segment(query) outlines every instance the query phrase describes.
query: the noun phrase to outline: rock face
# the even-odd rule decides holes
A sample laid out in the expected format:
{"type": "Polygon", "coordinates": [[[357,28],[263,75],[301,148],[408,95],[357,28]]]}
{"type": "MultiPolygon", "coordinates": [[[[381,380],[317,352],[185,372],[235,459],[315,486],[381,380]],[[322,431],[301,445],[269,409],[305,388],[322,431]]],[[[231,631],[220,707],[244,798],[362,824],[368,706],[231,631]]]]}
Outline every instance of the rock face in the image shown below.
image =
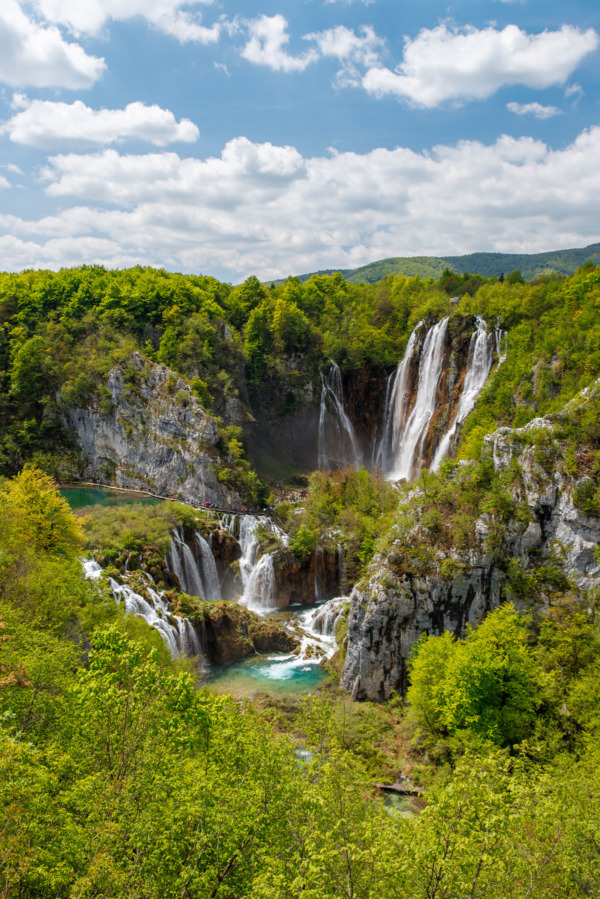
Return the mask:
{"type": "MultiPolygon", "coordinates": [[[[414,644],[423,632],[436,635],[448,630],[461,637],[467,624],[477,625],[486,613],[507,599],[517,602],[502,564],[512,558],[526,574],[541,561],[552,559],[574,589],[584,590],[600,586],[600,568],[594,554],[600,540],[600,518],[583,515],[572,498],[579,481],[568,475],[559,455],[546,466],[539,446],[552,441],[558,419],[536,419],[523,429],[502,428],[485,438],[497,473],[512,468],[517,473],[511,492],[524,512],[505,526],[499,546],[487,540],[495,522],[483,513],[474,523],[475,539],[467,550],[433,550],[433,559],[422,573],[407,564],[405,557],[395,544],[385,556],[374,557],[369,577],[357,585],[351,594],[346,657],[340,684],[356,699],[384,700],[394,691],[404,692],[407,685],[407,659],[414,644]]],[[[538,605],[549,601],[539,587],[538,605]]],[[[414,530],[414,544],[419,540],[418,525],[414,530]]]]}
{"type": "Polygon", "coordinates": [[[407,660],[413,645],[422,633],[439,634],[448,629],[460,638],[467,623],[475,627],[484,615],[501,602],[503,574],[495,567],[493,558],[474,554],[466,573],[448,580],[438,576],[408,577],[397,576],[384,560],[379,560],[380,570],[352,591],[348,627],[348,644],[340,686],[352,693],[354,699],[385,700],[393,691],[404,692],[407,686],[407,660]]]}
{"type": "Polygon", "coordinates": [[[330,598],[338,595],[343,591],[344,573],[343,556],[335,546],[321,546],[305,560],[298,560],[288,548],[279,549],[275,554],[273,562],[275,579],[274,599],[279,608],[285,608],[296,603],[308,604],[325,597],[330,598]]]}
{"type": "Polygon", "coordinates": [[[239,498],[216,480],[215,465],[221,460],[217,446],[218,435],[216,421],[204,411],[186,383],[166,367],[150,362],[138,353],[133,353],[125,362],[115,366],[109,373],[101,400],[93,402],[89,407],[72,409],[63,405],[64,424],[75,433],[81,448],[89,461],[85,476],[126,488],[149,489],[160,494],[177,496],[198,503],[208,500],[222,506],[238,502],[239,498]]]}
{"type": "Polygon", "coordinates": [[[287,631],[277,622],[270,620],[263,620],[253,612],[235,603],[227,602],[204,603],[198,602],[199,611],[190,616],[203,648],[210,662],[217,665],[227,665],[245,658],[257,652],[291,652],[299,646],[299,640],[287,631]]]}

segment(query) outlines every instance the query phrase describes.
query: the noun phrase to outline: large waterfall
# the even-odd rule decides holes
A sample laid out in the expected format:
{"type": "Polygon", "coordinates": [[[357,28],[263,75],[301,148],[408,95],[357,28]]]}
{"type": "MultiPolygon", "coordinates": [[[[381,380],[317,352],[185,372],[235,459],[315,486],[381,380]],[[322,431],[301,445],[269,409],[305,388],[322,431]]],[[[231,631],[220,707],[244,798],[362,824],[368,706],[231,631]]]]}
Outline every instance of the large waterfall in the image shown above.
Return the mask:
{"type": "Polygon", "coordinates": [[[399,436],[393,441],[390,479],[409,479],[422,463],[421,449],[429,426],[438,405],[438,388],[443,366],[445,342],[448,323],[448,318],[444,318],[428,331],[424,341],[419,364],[417,391],[413,407],[405,422],[401,417],[406,415],[406,399],[402,395],[392,411],[394,418],[397,411],[400,421],[393,423],[393,433],[399,436]]]}
{"type": "Polygon", "coordinates": [[[322,384],[318,433],[318,469],[340,468],[346,466],[359,466],[362,461],[362,453],[351,422],[345,410],[341,372],[338,365],[332,362],[327,378],[322,376],[322,384]]]}
{"type": "Polygon", "coordinates": [[[507,333],[496,327],[493,332],[488,331],[486,323],[480,316],[476,316],[476,329],[471,336],[462,390],[458,402],[452,400],[445,389],[442,394],[443,376],[450,350],[447,345],[448,317],[428,329],[423,339],[423,322],[418,323],[411,335],[403,358],[386,386],[386,397],[381,421],[382,435],[373,455],[375,466],[392,480],[409,479],[430,459],[431,468],[436,471],[442,460],[454,447],[460,426],[473,409],[478,397],[488,378],[496,351],[498,367],[507,357],[507,333]],[[445,403],[456,410],[444,432],[437,440],[431,429],[445,403]]]}
{"type": "Polygon", "coordinates": [[[462,393],[454,420],[440,442],[434,456],[432,464],[432,470],[436,471],[440,463],[452,447],[452,443],[458,428],[472,410],[479,394],[487,380],[492,363],[494,344],[494,336],[488,332],[486,322],[477,315],[476,320],[477,329],[471,337],[467,367],[462,393]]]}
{"type": "Polygon", "coordinates": [[[394,462],[395,449],[400,445],[403,430],[407,415],[410,394],[409,383],[410,364],[412,360],[419,331],[424,322],[419,322],[411,334],[403,359],[399,362],[396,372],[387,381],[382,434],[376,453],[376,467],[382,470],[390,470],[394,462]]]}

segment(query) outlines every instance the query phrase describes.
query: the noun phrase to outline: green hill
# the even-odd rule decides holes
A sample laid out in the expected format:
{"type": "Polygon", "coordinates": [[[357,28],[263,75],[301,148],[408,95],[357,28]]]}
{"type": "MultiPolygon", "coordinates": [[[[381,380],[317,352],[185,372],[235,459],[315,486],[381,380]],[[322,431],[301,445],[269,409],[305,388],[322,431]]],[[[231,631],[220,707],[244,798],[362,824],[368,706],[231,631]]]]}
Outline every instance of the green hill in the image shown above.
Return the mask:
{"type": "MultiPolygon", "coordinates": [[[[349,283],[374,283],[391,274],[401,273],[409,276],[432,277],[437,279],[447,267],[461,274],[465,272],[483,275],[487,277],[498,276],[502,273],[508,274],[518,268],[527,281],[542,275],[554,272],[566,275],[572,274],[588,260],[600,265],[600,242],[581,248],[566,249],[534,254],[513,254],[480,252],[459,256],[436,257],[432,256],[393,257],[374,262],[355,269],[332,269],[322,270],[316,273],[322,275],[339,271],[349,283]]],[[[315,272],[298,276],[303,283],[315,272]]],[[[276,285],[283,281],[275,281],[276,285]]]]}

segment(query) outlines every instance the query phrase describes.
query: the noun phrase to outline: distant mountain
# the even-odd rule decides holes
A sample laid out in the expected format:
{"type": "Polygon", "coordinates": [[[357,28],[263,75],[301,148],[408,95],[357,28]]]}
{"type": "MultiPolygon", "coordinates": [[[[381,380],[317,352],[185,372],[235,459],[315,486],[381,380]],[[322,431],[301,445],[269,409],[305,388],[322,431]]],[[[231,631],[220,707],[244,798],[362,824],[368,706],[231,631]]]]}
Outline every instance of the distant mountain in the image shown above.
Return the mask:
{"type": "MultiPolygon", "coordinates": [[[[391,274],[401,273],[409,276],[432,277],[437,279],[446,268],[462,273],[480,274],[489,277],[509,274],[517,268],[527,281],[544,274],[555,273],[570,275],[589,260],[600,266],[600,242],[582,248],[566,249],[534,254],[512,254],[479,252],[461,256],[435,257],[431,256],[395,257],[385,259],[354,269],[331,269],[300,275],[300,280],[304,282],[314,274],[324,275],[339,271],[348,282],[355,283],[373,283],[391,274]]],[[[282,281],[267,282],[264,283],[282,283],[282,281]]]]}

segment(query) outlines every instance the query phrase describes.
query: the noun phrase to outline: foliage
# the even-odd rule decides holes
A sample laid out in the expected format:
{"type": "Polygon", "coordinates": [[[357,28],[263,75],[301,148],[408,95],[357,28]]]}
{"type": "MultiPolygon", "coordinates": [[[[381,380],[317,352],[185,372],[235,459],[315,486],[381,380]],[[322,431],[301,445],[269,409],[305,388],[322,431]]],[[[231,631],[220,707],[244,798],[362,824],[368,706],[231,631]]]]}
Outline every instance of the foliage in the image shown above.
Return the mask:
{"type": "Polygon", "coordinates": [[[332,473],[314,472],[310,478],[308,495],[300,515],[291,522],[292,529],[297,528],[292,543],[300,542],[310,547],[315,535],[335,534],[336,540],[345,546],[349,580],[355,580],[371,559],[381,532],[389,526],[397,501],[395,489],[379,475],[373,475],[363,469],[344,468],[332,473]]]}
{"type": "Polygon", "coordinates": [[[171,543],[171,534],[174,527],[195,525],[196,515],[192,508],[173,501],[165,501],[154,505],[130,503],[112,507],[97,506],[87,510],[83,520],[86,548],[95,551],[108,552],[125,549],[138,552],[151,544],[161,556],[167,553],[171,543]]]}
{"type": "MultiPolygon", "coordinates": [[[[600,812],[600,747],[597,714],[599,647],[595,600],[564,599],[539,625],[535,644],[511,606],[496,609],[461,643],[449,636],[422,639],[412,657],[410,712],[422,730],[461,737],[462,749],[441,769],[421,803],[425,811],[412,819],[387,813],[371,787],[373,777],[394,777],[401,704],[360,706],[322,696],[303,699],[294,724],[312,756],[299,758],[297,741],[258,708],[201,689],[185,666],[168,657],[157,634],[138,619],[128,618],[96,585],[85,581],[78,560],[77,525],[57,503],[46,477],[32,470],[0,487],[4,527],[0,533],[0,741],[0,866],[2,895],[9,899],[142,896],[154,899],[197,896],[229,899],[390,899],[476,896],[485,899],[586,897],[599,894],[600,876],[597,835],[600,812]],[[556,753],[550,713],[558,720],[565,698],[579,735],[556,753]],[[48,538],[48,521],[60,522],[61,540],[48,538]]],[[[386,495],[360,471],[345,481],[326,483],[336,502],[338,519],[352,500],[358,511],[385,503],[386,495]]],[[[143,507],[150,517],[157,507],[143,507]]]]}
{"type": "Polygon", "coordinates": [[[417,729],[432,736],[452,736],[465,729],[487,741],[501,746],[518,744],[531,730],[541,700],[539,691],[540,673],[527,642],[526,627],[512,606],[506,605],[490,613],[477,628],[468,632],[465,641],[454,641],[448,631],[439,637],[430,637],[422,642],[414,656],[411,667],[411,685],[406,697],[417,729]]]}

